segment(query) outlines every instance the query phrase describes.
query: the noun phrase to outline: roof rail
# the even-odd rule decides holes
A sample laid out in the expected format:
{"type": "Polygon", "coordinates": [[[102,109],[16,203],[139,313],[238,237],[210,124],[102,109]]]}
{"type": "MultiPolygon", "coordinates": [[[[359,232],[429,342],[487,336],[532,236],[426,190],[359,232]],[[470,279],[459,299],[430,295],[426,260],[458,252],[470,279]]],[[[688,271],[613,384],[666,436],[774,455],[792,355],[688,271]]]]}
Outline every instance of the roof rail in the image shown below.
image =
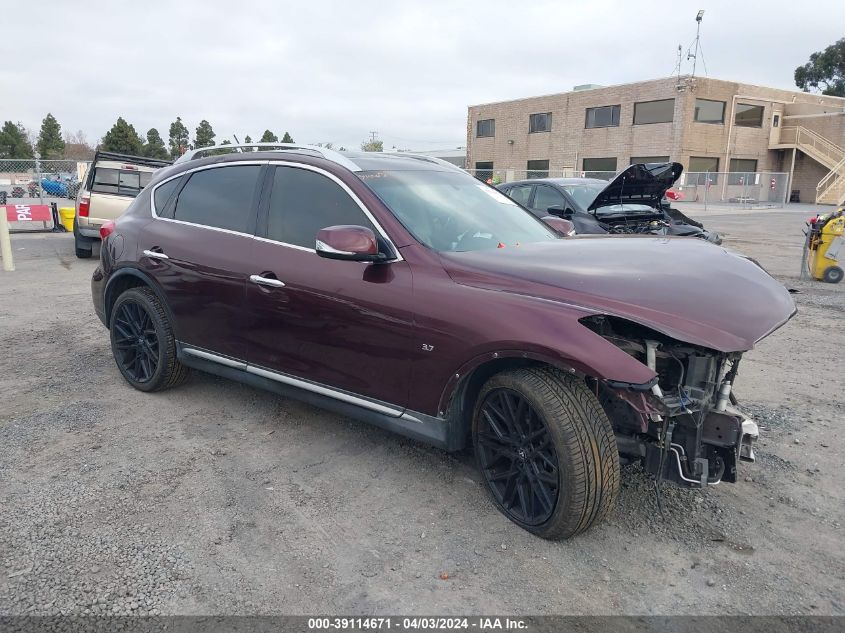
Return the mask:
{"type": "Polygon", "coordinates": [[[466,173],[466,170],[454,164],[440,158],[418,153],[412,152],[398,151],[400,152],[384,152],[384,154],[389,155],[407,157],[422,161],[434,163],[446,167],[466,173]]]}
{"type": "Polygon", "coordinates": [[[187,151],[174,162],[180,163],[195,159],[201,158],[215,152],[231,153],[242,152],[247,148],[253,151],[306,151],[315,153],[325,159],[336,163],[352,171],[361,171],[361,168],[348,158],[334,150],[314,145],[287,143],[247,143],[216,145],[187,151]]]}

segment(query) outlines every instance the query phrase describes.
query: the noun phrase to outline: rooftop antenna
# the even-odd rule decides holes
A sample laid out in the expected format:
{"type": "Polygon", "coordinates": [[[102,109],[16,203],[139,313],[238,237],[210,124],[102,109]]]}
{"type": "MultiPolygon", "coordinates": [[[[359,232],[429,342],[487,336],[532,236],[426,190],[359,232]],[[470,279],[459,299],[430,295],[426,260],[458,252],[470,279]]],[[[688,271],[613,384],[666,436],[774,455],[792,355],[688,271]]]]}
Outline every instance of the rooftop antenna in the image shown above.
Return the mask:
{"type": "Polygon", "coordinates": [[[700,44],[700,28],[703,17],[704,10],[699,10],[696,16],[697,28],[697,32],[694,44],[694,52],[689,49],[687,56],[687,60],[691,59],[693,60],[692,77],[695,77],[697,56],[699,52],[700,44]]]}
{"type": "Polygon", "coordinates": [[[682,48],[681,44],[678,44],[677,63],[676,65],[677,77],[680,84],[681,73],[682,55],[682,48]]]}

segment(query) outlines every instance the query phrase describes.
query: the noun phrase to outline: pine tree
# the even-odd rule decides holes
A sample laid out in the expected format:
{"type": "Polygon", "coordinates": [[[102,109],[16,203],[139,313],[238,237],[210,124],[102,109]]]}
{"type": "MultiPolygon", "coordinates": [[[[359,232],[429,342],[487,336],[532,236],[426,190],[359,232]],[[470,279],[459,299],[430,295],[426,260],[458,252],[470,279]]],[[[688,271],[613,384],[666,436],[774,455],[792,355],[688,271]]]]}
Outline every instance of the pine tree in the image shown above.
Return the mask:
{"type": "Polygon", "coordinates": [[[33,149],[28,139],[28,135],[26,130],[20,122],[16,124],[11,121],[5,121],[2,128],[0,128],[0,158],[27,159],[33,159],[33,149]]]}
{"type": "Polygon", "coordinates": [[[202,120],[196,129],[194,143],[194,147],[197,149],[214,145],[214,137],[216,136],[210,124],[207,120],[202,120]]]}
{"type": "Polygon", "coordinates": [[[164,144],[164,142],[156,128],[151,128],[146,135],[146,139],[147,141],[143,149],[143,155],[147,157],[162,159],[167,159],[169,155],[168,151],[164,144]]]}
{"type": "Polygon", "coordinates": [[[102,149],[115,152],[132,155],[140,155],[143,148],[143,142],[137,133],[133,125],[129,124],[121,117],[119,117],[113,127],[108,131],[104,137],[101,145],[102,149]]]}
{"type": "Polygon", "coordinates": [[[171,158],[175,159],[182,155],[188,149],[189,143],[189,131],[182,122],[181,117],[177,117],[176,121],[171,124],[169,130],[169,145],[171,158]]]}
{"type": "Polygon", "coordinates": [[[248,135],[246,135],[244,139],[244,143],[248,144],[252,143],[252,140],[250,136],[248,135]]]}
{"type": "Polygon", "coordinates": [[[286,143],[295,143],[294,139],[291,136],[288,132],[285,132],[282,138],[281,142],[286,143]]]}
{"type": "Polygon", "coordinates": [[[65,147],[65,143],[62,137],[61,126],[52,114],[49,112],[43,120],[37,141],[36,148],[42,159],[57,159],[62,157],[65,147]]]}
{"type": "Polygon", "coordinates": [[[269,130],[265,130],[265,131],[260,140],[261,143],[274,143],[279,142],[278,137],[269,130]]]}

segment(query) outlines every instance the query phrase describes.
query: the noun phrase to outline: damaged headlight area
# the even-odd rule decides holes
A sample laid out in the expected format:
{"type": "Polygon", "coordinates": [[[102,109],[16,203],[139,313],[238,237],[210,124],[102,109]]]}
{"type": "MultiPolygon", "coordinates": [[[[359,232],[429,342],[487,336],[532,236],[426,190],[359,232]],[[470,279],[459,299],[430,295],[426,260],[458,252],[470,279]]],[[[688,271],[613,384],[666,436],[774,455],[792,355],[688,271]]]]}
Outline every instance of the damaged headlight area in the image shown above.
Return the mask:
{"type": "Polygon", "coordinates": [[[702,487],[723,481],[736,482],[738,460],[755,461],[753,445],[759,435],[756,423],[738,408],[732,390],[742,353],[723,353],[679,341],[627,320],[609,316],[591,316],[580,320],[582,324],[657,373],[657,381],[645,387],[647,391],[611,381],[588,379],[613,425],[621,458],[630,461],[640,461],[646,470],[660,480],[668,480],[683,486],[702,487]]]}

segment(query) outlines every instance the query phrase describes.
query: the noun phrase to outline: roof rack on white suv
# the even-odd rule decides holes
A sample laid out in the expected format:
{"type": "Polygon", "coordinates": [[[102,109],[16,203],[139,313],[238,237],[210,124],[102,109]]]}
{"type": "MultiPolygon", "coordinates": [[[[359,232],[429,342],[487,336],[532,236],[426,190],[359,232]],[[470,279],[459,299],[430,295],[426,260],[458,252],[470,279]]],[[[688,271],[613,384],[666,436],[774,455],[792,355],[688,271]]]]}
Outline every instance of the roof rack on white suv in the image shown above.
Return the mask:
{"type": "Polygon", "coordinates": [[[286,143],[262,143],[227,144],[211,146],[187,151],[174,162],[179,163],[204,157],[214,152],[232,153],[242,152],[246,149],[253,151],[306,151],[315,153],[325,159],[336,163],[353,171],[361,171],[360,167],[337,151],[323,147],[313,145],[286,143]]]}

